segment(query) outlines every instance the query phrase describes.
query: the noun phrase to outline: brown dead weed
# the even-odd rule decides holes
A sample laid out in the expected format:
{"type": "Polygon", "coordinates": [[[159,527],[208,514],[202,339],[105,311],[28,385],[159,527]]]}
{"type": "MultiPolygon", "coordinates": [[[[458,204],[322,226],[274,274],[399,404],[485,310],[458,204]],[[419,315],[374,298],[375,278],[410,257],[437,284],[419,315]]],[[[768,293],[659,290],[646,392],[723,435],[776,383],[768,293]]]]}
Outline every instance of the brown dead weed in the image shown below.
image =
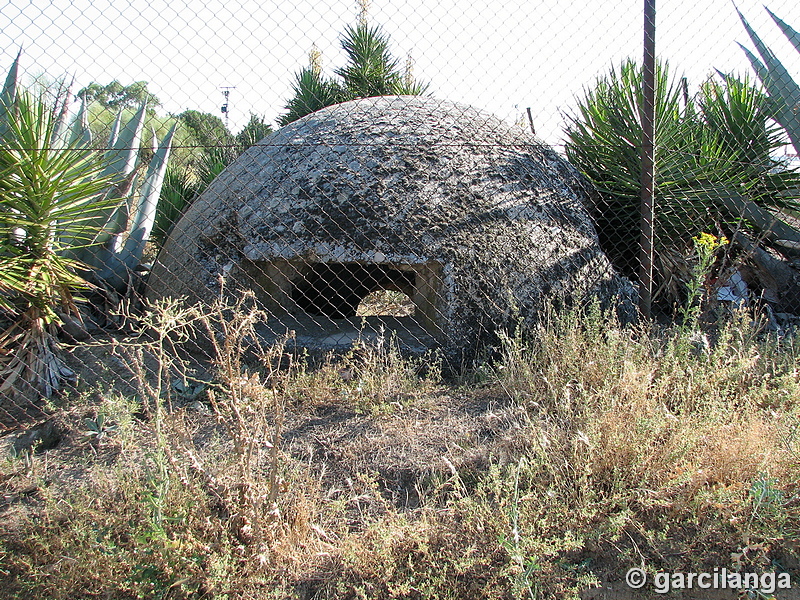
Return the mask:
{"type": "Polygon", "coordinates": [[[598,318],[557,322],[531,342],[507,337],[501,358],[479,366],[471,383],[443,382],[433,365],[402,357],[390,347],[362,347],[312,369],[280,348],[259,348],[251,333],[259,315],[244,310],[215,314],[210,336],[219,329],[212,380],[200,384],[169,381],[201,367],[168,357],[168,345],[147,346],[156,364],[133,373],[161,373],[166,382],[137,383],[137,395],[110,391],[82,396],[54,416],[59,442],[25,449],[19,433],[3,437],[4,452],[19,446],[0,471],[0,587],[8,598],[413,598],[628,597],[622,578],[632,565],[655,571],[743,570],[799,572],[798,373],[793,343],[745,335],[740,324],[706,354],[697,354],[677,336],[622,329],[598,318]],[[243,361],[245,346],[259,361],[243,361]]]}

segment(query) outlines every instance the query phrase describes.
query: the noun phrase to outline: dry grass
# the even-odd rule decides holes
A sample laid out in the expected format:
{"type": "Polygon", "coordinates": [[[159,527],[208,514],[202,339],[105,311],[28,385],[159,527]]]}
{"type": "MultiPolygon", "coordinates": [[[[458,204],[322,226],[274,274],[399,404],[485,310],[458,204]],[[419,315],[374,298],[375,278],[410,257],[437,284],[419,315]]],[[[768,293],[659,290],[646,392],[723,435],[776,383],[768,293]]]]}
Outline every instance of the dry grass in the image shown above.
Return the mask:
{"type": "Polygon", "coordinates": [[[367,295],[360,303],[357,310],[357,316],[379,316],[379,315],[400,317],[413,315],[415,307],[412,300],[406,295],[401,292],[393,290],[378,290],[367,295]]]}
{"type": "Polygon", "coordinates": [[[799,471],[800,383],[793,340],[772,340],[756,334],[744,316],[718,331],[710,351],[697,350],[684,333],[623,330],[596,314],[558,319],[529,344],[518,337],[505,339],[502,359],[478,368],[479,384],[457,385],[441,381],[435,367],[401,358],[389,342],[360,348],[313,371],[276,348],[258,348],[251,327],[261,316],[242,307],[204,317],[215,340],[216,379],[198,403],[165,396],[181,361],[171,363],[171,344],[148,347],[162,367],[163,384],[149,383],[138,401],[108,393],[100,403],[87,401],[59,414],[62,442],[48,451],[6,461],[2,468],[0,587],[8,598],[471,598],[578,597],[581,589],[619,580],[631,565],[651,570],[787,569],[800,578],[799,471]],[[86,436],[83,419],[103,413],[110,428],[103,436],[86,436]]]}

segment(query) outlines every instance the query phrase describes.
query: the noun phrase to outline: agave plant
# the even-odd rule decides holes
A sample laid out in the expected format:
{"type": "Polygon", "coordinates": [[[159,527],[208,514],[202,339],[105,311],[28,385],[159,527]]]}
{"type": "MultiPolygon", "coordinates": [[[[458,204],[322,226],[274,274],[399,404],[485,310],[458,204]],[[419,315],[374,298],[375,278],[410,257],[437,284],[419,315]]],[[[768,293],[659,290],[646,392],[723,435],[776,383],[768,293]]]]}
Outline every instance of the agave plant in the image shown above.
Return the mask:
{"type": "Polygon", "coordinates": [[[121,291],[128,281],[130,272],[139,262],[152,225],[174,128],[169,132],[143,174],[137,164],[145,106],[123,127],[119,119],[105,156],[91,149],[85,103],[73,123],[67,124],[69,92],[63,94],[52,104],[45,96],[18,89],[19,55],[12,66],[0,95],[0,216],[3,234],[0,244],[0,306],[9,325],[0,336],[0,392],[35,390],[49,396],[69,373],[59,357],[56,328],[63,319],[81,319],[73,292],[101,284],[121,291]]]}
{"type": "MultiPolygon", "coordinates": [[[[739,45],[745,53],[771,99],[773,100],[777,109],[774,116],[775,120],[785,129],[797,153],[800,153],[800,87],[791,76],[789,72],[767,45],[763,42],[738,9],[736,10],[748,34],[763,62],[744,46],[739,45]]],[[[795,48],[800,52],[800,34],[790,26],[765,7],[772,19],[795,48]]]]}
{"type": "Polygon", "coordinates": [[[146,168],[139,161],[142,145],[142,131],[146,114],[146,105],[142,104],[132,119],[123,125],[121,111],[111,133],[104,159],[103,176],[111,177],[112,185],[108,191],[108,196],[115,201],[109,208],[94,212],[89,228],[97,232],[91,244],[79,246],[74,253],[75,257],[87,266],[86,276],[96,283],[100,283],[119,292],[124,291],[130,283],[131,273],[140,262],[154,225],[157,207],[165,175],[176,125],[171,128],[153,155],[146,168]]]}

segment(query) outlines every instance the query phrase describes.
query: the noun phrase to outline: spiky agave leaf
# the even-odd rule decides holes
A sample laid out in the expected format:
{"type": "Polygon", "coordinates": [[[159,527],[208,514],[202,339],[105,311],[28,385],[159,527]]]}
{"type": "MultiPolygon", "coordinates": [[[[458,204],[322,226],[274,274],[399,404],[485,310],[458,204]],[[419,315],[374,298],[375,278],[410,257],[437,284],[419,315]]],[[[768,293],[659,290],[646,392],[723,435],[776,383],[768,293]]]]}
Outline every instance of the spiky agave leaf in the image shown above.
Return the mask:
{"type": "MultiPolygon", "coordinates": [[[[129,221],[129,212],[132,201],[131,195],[136,188],[135,184],[138,168],[137,164],[146,112],[146,104],[142,103],[133,117],[123,124],[121,109],[112,128],[107,151],[104,157],[104,167],[100,175],[110,182],[107,192],[108,200],[114,200],[89,216],[90,229],[96,232],[92,248],[87,247],[75,248],[71,251],[74,257],[94,267],[106,262],[106,258],[99,255],[105,253],[98,249],[105,244],[112,252],[117,237],[123,233],[129,221]]],[[[76,124],[77,130],[85,132],[89,129],[76,124]]],[[[88,106],[84,103],[81,107],[88,111],[88,106]]]]}
{"type": "Polygon", "coordinates": [[[20,49],[10,68],[3,86],[2,91],[0,91],[0,138],[6,134],[7,122],[11,116],[8,112],[13,110],[14,103],[16,98],[19,66],[22,50],[20,49]]]}
{"type": "MultiPolygon", "coordinates": [[[[142,134],[146,112],[146,103],[142,103],[132,118],[124,126],[114,125],[118,132],[116,136],[112,134],[115,139],[113,145],[110,145],[105,157],[106,165],[102,175],[113,175],[120,181],[130,174],[135,169],[141,144],[142,134]]],[[[121,124],[121,109],[119,118],[121,124]]]]}
{"type": "Polygon", "coordinates": [[[91,276],[104,284],[120,292],[124,290],[130,280],[130,274],[140,261],[153,228],[158,212],[158,206],[165,177],[173,138],[178,125],[177,121],[165,137],[152,158],[140,185],[133,185],[137,192],[133,205],[126,208],[125,214],[130,215],[129,222],[126,226],[127,235],[119,249],[109,244],[96,245],[91,248],[92,255],[88,263],[94,268],[91,276]]]}
{"type": "MultiPolygon", "coordinates": [[[[763,61],[759,61],[750,51],[742,47],[770,97],[777,102],[778,108],[774,116],[775,120],[785,129],[796,151],[800,152],[800,93],[800,87],[794,80],[786,68],[777,57],[761,39],[740,11],[736,9],[742,23],[763,61]]],[[[797,47],[799,36],[795,31],[770,12],[770,14],[790,41],[797,47]]]]}
{"type": "Polygon", "coordinates": [[[156,218],[157,208],[171,150],[172,142],[178,123],[176,122],[165,137],[151,160],[140,191],[140,199],[130,227],[129,235],[121,252],[120,259],[127,269],[133,269],[142,257],[145,245],[149,238],[156,218]]]}
{"type": "Polygon", "coordinates": [[[68,128],[68,117],[70,104],[72,83],[67,86],[59,85],[54,102],[53,114],[55,115],[55,121],[52,139],[50,141],[51,145],[55,146],[59,146],[63,145],[66,139],[66,131],[68,128]]]}
{"type": "Polygon", "coordinates": [[[88,124],[88,104],[83,97],[81,100],[81,106],[77,115],[70,129],[69,144],[90,148],[92,141],[92,135],[91,130],[88,124]]]}
{"type": "Polygon", "coordinates": [[[800,33],[786,23],[772,12],[769,8],[765,7],[765,9],[787,38],[799,53],[800,51],[800,33]]]}
{"type": "MultiPolygon", "coordinates": [[[[117,114],[112,125],[109,137],[106,148],[108,149],[107,152],[109,152],[115,147],[119,134],[122,119],[123,115],[123,111],[120,110],[117,114]]],[[[106,157],[107,161],[112,155],[107,153],[106,157]]]]}

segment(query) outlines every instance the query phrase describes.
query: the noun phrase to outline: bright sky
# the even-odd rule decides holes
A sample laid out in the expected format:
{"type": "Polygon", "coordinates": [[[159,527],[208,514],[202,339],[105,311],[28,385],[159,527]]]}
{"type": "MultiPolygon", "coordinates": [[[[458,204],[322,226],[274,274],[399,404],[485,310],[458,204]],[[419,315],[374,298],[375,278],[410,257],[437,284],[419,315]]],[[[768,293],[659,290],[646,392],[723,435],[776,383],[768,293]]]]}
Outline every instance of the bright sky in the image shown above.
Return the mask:
{"type": "MultiPolygon", "coordinates": [[[[236,133],[254,112],[273,122],[282,111],[296,72],[308,62],[308,52],[314,43],[323,52],[323,68],[329,73],[343,62],[338,40],[346,24],[355,22],[358,11],[355,0],[295,0],[288,2],[237,0],[0,0],[0,70],[5,71],[21,45],[24,50],[22,66],[30,75],[75,76],[76,84],[149,81],[149,89],[162,100],[164,111],[177,112],[190,108],[221,115],[222,86],[235,86],[230,98],[230,128],[236,133]]],[[[571,110],[576,94],[627,56],[642,59],[642,0],[533,0],[526,2],[498,2],[494,0],[393,1],[373,0],[370,9],[371,22],[383,25],[392,38],[395,54],[403,61],[411,53],[415,76],[430,83],[433,96],[475,105],[514,123],[531,106],[537,133],[554,145],[563,140],[561,113],[571,110]]],[[[750,68],[736,41],[752,48],[730,0],[657,0],[657,53],[696,86],[714,69],[743,73],[750,68]]],[[[764,0],[736,0],[746,17],[800,82],[800,58],[762,8],[764,0]]],[[[800,2],[765,0],[772,10],[796,29],[800,29],[800,2]]]]}

